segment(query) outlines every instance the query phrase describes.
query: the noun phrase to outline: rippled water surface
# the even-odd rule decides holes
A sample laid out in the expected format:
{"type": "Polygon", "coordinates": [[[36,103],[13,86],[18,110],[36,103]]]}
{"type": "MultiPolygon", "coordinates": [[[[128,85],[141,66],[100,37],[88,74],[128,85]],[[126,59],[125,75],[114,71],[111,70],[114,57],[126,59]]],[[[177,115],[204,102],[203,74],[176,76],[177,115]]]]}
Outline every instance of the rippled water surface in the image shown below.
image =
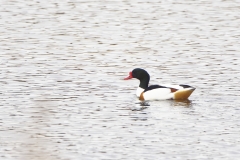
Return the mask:
{"type": "Polygon", "coordinates": [[[173,0],[163,1],[157,0],[147,1],[143,0],[95,1],[67,0],[1,0],[0,5],[0,82],[1,86],[0,97],[0,154],[1,160],[25,160],[29,159],[40,160],[46,159],[55,160],[130,159],[143,160],[169,159],[239,159],[240,153],[240,92],[239,88],[240,76],[239,68],[240,60],[240,4],[238,0],[219,0],[215,1],[205,0],[196,1],[190,0],[177,1],[173,0]],[[188,84],[197,88],[191,96],[188,101],[157,101],[147,102],[146,106],[142,106],[134,94],[139,82],[135,80],[123,81],[129,71],[137,67],[145,68],[151,74],[151,84],[171,83],[176,84],[188,84]]]}

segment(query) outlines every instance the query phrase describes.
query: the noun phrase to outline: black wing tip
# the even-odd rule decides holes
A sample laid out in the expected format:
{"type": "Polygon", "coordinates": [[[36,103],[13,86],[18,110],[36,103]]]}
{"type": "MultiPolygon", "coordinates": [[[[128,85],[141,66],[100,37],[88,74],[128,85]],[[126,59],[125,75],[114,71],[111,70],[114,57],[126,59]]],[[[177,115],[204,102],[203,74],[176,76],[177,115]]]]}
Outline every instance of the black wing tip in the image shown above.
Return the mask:
{"type": "Polygon", "coordinates": [[[188,85],[180,84],[182,85],[178,85],[184,88],[195,88],[193,87],[189,85],[188,85]]]}

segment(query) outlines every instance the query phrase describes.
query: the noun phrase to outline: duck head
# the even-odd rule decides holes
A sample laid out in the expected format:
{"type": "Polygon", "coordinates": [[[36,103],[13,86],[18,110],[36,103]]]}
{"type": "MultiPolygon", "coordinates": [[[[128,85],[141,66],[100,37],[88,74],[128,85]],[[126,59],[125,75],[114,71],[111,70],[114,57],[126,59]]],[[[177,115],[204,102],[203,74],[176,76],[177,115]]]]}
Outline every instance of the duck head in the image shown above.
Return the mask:
{"type": "Polygon", "coordinates": [[[129,76],[125,78],[124,79],[124,80],[128,80],[134,78],[138,79],[139,81],[140,79],[140,85],[138,86],[144,89],[146,89],[148,86],[148,84],[150,80],[150,76],[147,71],[143,70],[145,69],[138,68],[133,69],[130,73],[129,71],[129,76]]]}

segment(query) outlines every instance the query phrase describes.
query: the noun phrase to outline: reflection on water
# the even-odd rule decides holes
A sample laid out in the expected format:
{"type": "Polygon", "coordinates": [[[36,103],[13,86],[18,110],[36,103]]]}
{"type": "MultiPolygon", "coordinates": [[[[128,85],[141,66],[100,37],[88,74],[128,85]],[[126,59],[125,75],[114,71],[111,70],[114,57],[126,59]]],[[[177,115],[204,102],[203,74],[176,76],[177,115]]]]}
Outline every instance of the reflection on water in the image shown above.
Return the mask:
{"type": "Polygon", "coordinates": [[[134,111],[130,114],[129,118],[132,120],[137,121],[147,121],[149,117],[149,115],[147,111],[144,111],[143,109],[141,110],[142,112],[137,112],[135,111],[140,111],[140,110],[132,110],[134,111]]]}
{"type": "Polygon", "coordinates": [[[192,107],[192,101],[187,99],[188,100],[173,100],[172,106],[177,106],[188,107],[192,107]]]}
{"type": "Polygon", "coordinates": [[[185,0],[177,2],[156,0],[147,2],[138,0],[124,1],[55,1],[51,0],[31,1],[18,0],[1,2],[0,37],[0,81],[1,87],[0,94],[1,106],[0,119],[0,159],[14,160],[23,159],[32,159],[37,160],[48,159],[52,160],[81,159],[186,159],[239,159],[240,107],[239,91],[237,87],[239,83],[240,43],[239,31],[240,17],[239,3],[234,0],[216,1],[197,1],[185,0]],[[144,68],[151,74],[151,84],[189,84],[197,88],[188,101],[158,101],[140,102],[135,96],[135,90],[139,83],[136,79],[127,82],[121,79],[135,67],[144,68]]]}

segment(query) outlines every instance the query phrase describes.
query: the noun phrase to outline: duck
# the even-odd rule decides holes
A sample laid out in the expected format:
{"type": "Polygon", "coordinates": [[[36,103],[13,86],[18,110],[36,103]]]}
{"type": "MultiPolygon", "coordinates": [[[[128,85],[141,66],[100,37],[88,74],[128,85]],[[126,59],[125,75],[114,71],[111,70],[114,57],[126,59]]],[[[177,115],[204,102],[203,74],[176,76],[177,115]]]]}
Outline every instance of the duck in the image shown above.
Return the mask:
{"type": "Polygon", "coordinates": [[[136,91],[136,95],[139,99],[140,100],[144,101],[147,100],[188,100],[188,98],[196,88],[193,87],[189,85],[184,84],[176,85],[151,85],[149,86],[150,77],[149,73],[145,70],[141,68],[136,68],[129,72],[129,77],[124,78],[124,80],[128,80],[134,78],[138,79],[140,82],[140,83],[136,91]]]}

